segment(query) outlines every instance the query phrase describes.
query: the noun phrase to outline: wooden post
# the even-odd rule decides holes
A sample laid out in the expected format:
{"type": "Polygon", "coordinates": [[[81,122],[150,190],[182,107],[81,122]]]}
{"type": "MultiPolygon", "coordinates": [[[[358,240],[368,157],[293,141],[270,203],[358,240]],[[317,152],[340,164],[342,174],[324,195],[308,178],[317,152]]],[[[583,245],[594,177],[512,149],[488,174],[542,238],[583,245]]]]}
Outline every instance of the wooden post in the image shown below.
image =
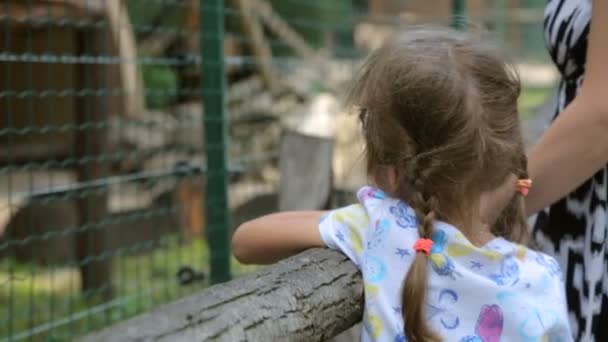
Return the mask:
{"type": "MultiPolygon", "coordinates": [[[[93,294],[100,294],[106,297],[110,297],[112,293],[111,282],[111,258],[100,258],[107,248],[106,237],[107,227],[98,227],[99,222],[108,217],[107,199],[108,195],[107,191],[100,192],[95,191],[76,201],[79,215],[79,227],[86,229],[76,235],[76,256],[80,266],[82,293],[93,294]]],[[[75,141],[76,157],[81,162],[83,157],[96,157],[105,152],[107,143],[107,128],[93,127],[88,129],[80,129],[76,131],[75,141]]],[[[108,102],[106,98],[99,96],[80,96],[75,98],[76,124],[78,128],[85,124],[98,123],[104,120],[108,114],[108,102]]],[[[77,63],[75,67],[75,84],[77,89],[94,89],[99,88],[105,78],[110,67],[106,65],[77,63]]],[[[78,182],[83,182],[102,179],[108,176],[109,172],[108,162],[91,160],[77,164],[77,176],[78,182]]],[[[95,55],[94,50],[100,49],[101,40],[97,30],[88,31],[83,29],[76,32],[77,55],[95,55]]]]}
{"type": "Polygon", "coordinates": [[[331,196],[332,184],[333,139],[328,138],[311,136],[288,130],[283,134],[280,150],[280,158],[281,180],[279,190],[279,211],[298,210],[314,210],[325,209],[331,196]]]}

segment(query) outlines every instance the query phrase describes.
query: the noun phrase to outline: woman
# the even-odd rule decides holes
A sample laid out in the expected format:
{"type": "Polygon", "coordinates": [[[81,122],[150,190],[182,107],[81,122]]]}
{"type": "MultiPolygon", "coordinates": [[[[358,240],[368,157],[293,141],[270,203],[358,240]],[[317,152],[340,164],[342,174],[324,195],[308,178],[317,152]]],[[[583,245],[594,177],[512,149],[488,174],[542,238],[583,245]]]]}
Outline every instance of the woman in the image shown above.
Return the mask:
{"type": "MultiPolygon", "coordinates": [[[[546,7],[544,24],[546,41],[552,57],[562,76],[559,91],[555,120],[529,155],[529,171],[534,183],[526,202],[526,211],[530,214],[538,213],[533,229],[534,238],[543,251],[553,255],[562,264],[573,333],[576,341],[608,341],[608,215],[607,211],[608,177],[608,0],[550,0],[546,7]]],[[[484,213],[490,222],[512,190],[512,178],[502,191],[487,202],[484,213]]]]}

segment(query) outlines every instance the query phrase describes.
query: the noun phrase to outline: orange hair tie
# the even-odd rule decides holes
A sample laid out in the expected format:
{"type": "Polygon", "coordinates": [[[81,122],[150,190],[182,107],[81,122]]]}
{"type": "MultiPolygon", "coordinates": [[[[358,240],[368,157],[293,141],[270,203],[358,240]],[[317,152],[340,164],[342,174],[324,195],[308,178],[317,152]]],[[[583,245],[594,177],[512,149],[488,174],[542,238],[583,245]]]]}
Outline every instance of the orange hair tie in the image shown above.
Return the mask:
{"type": "Polygon", "coordinates": [[[521,193],[523,196],[527,196],[531,187],[532,183],[531,179],[518,179],[516,183],[516,187],[517,191],[521,193]]]}
{"type": "Polygon", "coordinates": [[[430,252],[433,245],[433,241],[431,239],[427,239],[421,238],[416,241],[414,245],[414,250],[417,252],[423,252],[426,256],[430,255],[430,252]]]}

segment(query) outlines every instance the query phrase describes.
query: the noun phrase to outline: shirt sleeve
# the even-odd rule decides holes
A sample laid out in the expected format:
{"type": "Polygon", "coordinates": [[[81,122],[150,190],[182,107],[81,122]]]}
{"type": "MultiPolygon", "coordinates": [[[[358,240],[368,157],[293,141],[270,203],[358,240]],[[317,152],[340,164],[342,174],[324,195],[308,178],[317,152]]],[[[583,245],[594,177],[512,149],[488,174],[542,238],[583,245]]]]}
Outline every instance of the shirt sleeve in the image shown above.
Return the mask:
{"type": "Polygon", "coordinates": [[[365,231],[367,230],[369,223],[368,215],[364,207],[360,204],[356,204],[334,210],[321,218],[319,225],[320,234],[325,244],[330,248],[341,252],[357,265],[361,265],[361,260],[365,239],[365,231]]]}

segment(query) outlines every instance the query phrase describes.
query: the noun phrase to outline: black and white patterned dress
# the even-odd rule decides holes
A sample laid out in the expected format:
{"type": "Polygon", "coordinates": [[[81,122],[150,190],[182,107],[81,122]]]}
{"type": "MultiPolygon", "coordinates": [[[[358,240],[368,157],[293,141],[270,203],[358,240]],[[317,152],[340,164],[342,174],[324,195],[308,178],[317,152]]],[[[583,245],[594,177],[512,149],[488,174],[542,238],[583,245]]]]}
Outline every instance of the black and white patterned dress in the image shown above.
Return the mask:
{"type": "MultiPolygon", "coordinates": [[[[574,191],[539,214],[533,227],[534,237],[544,251],[555,256],[562,266],[565,278],[572,330],[576,341],[608,341],[608,270],[607,167],[604,167],[574,191]]],[[[559,88],[556,116],[575,98],[584,79],[586,52],[593,0],[550,0],[546,7],[544,24],[546,41],[552,58],[562,75],[562,79],[559,88]]]]}

